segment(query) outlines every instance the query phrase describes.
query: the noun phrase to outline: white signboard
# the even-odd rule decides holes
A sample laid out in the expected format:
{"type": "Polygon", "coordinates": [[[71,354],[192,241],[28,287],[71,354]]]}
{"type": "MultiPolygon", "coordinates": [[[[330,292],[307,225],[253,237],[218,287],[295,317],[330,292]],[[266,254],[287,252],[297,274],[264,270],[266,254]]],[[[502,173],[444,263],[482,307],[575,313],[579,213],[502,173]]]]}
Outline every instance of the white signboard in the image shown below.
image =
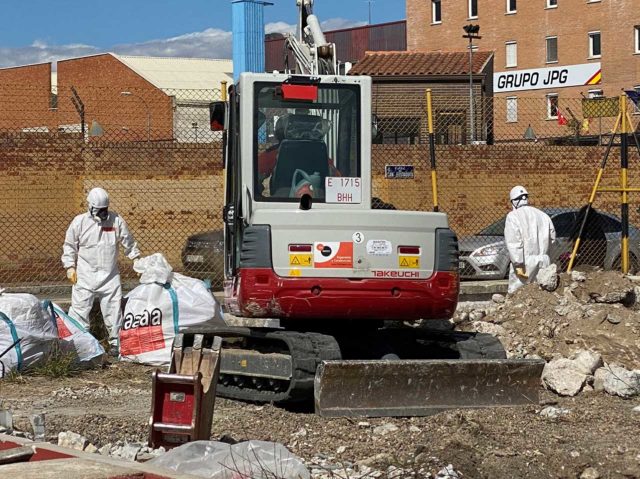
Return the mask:
{"type": "Polygon", "coordinates": [[[355,204],[361,203],[362,193],[362,182],[361,178],[353,177],[327,177],[325,180],[325,185],[326,203],[355,204]]]}
{"type": "Polygon", "coordinates": [[[547,68],[508,71],[494,73],[494,92],[496,93],[543,89],[554,89],[573,86],[598,85],[601,81],[601,62],[584,64],[552,67],[547,68]]]}
{"type": "Polygon", "coordinates": [[[390,241],[386,240],[369,240],[366,245],[367,249],[367,254],[375,256],[388,256],[392,254],[392,245],[390,241]]]}

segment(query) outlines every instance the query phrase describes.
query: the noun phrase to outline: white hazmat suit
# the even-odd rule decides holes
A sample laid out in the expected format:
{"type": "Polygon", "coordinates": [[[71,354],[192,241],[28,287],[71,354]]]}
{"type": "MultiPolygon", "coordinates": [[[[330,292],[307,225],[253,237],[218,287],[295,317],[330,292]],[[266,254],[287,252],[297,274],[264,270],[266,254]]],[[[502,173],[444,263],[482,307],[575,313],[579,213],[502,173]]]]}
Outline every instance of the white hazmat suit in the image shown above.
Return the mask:
{"type": "Polygon", "coordinates": [[[549,216],[538,209],[528,204],[528,194],[525,188],[518,186],[512,189],[510,196],[513,210],[507,215],[504,234],[506,244],[511,262],[508,292],[512,293],[525,284],[535,281],[539,270],[550,264],[549,250],[556,237],[555,228],[549,216]]]}
{"type": "Polygon", "coordinates": [[[141,256],[138,247],[124,220],[117,213],[108,211],[108,194],[100,188],[95,188],[88,195],[89,211],[75,217],[67,230],[63,248],[62,262],[67,271],[67,275],[73,284],[72,295],[72,305],[69,311],[70,316],[89,326],[89,315],[95,298],[100,299],[100,306],[104,322],[109,334],[109,342],[117,352],[118,340],[118,329],[120,324],[122,291],[118,263],[118,243],[121,243],[128,258],[133,260],[141,256]]]}

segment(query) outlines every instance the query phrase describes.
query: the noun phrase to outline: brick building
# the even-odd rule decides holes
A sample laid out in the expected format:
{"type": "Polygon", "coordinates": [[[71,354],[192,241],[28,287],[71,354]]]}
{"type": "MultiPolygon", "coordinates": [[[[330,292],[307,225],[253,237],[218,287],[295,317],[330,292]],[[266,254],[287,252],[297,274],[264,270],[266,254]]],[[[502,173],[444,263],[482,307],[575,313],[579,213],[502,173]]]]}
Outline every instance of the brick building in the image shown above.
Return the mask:
{"type": "Polygon", "coordinates": [[[167,140],[187,142],[212,142],[215,134],[209,131],[208,105],[215,97],[222,81],[232,81],[232,62],[227,60],[122,56],[110,53],[96,55],[59,61],[56,72],[52,72],[52,64],[48,63],[0,69],[0,94],[6,107],[0,111],[0,129],[36,133],[82,133],[89,135],[91,125],[99,125],[104,140],[167,140]]]}
{"type": "MultiPolygon", "coordinates": [[[[326,32],[326,38],[328,42],[336,44],[337,58],[340,65],[344,66],[350,64],[354,64],[362,59],[367,51],[405,51],[407,46],[406,27],[407,21],[396,21],[387,23],[363,26],[330,31],[326,32]]],[[[283,34],[268,34],[265,39],[266,71],[271,72],[275,70],[281,71],[285,70],[285,52],[284,48],[285,38],[283,34]]],[[[286,53],[290,68],[296,64],[293,55],[290,51],[286,53]]]]}
{"type": "MultiPolygon", "coordinates": [[[[387,144],[409,144],[426,143],[428,136],[425,95],[428,88],[432,89],[433,101],[434,127],[436,134],[436,141],[441,144],[464,144],[470,141],[469,88],[469,60],[466,52],[370,52],[351,70],[350,75],[370,75],[373,81],[372,108],[379,121],[379,135],[375,142],[387,144]]],[[[477,108],[474,114],[474,140],[492,142],[492,109],[483,107],[493,95],[492,75],[493,71],[493,56],[491,52],[480,51],[475,53],[473,59],[473,87],[477,108]]]]}
{"type": "Polygon", "coordinates": [[[479,25],[482,39],[475,42],[481,49],[495,51],[495,67],[494,82],[496,99],[502,101],[503,105],[496,104],[496,128],[500,118],[502,124],[519,122],[518,109],[524,106],[523,100],[536,99],[536,108],[540,110],[529,114],[526,122],[520,121],[522,130],[531,122],[536,129],[545,128],[545,123],[557,120],[560,112],[568,116],[562,105],[574,104],[572,112],[579,120],[588,119],[589,112],[583,111],[581,97],[618,96],[622,89],[640,88],[640,11],[637,0],[456,0],[449,2],[438,0],[406,0],[408,49],[415,51],[447,51],[464,49],[467,45],[462,27],[470,23],[479,25]]]}

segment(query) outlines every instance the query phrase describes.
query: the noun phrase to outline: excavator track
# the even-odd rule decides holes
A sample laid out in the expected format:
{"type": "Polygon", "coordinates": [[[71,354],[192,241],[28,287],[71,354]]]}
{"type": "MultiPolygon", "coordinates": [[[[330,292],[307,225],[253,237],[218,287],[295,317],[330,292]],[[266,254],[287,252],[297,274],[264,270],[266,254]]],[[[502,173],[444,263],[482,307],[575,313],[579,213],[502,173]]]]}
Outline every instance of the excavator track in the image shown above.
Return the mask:
{"type": "Polygon", "coordinates": [[[223,347],[220,379],[217,389],[218,396],[252,402],[266,402],[291,403],[309,400],[313,396],[314,380],[316,371],[322,361],[339,360],[341,356],[337,341],[332,336],[311,332],[304,332],[242,328],[207,329],[206,334],[214,334],[223,337],[223,347]]]}

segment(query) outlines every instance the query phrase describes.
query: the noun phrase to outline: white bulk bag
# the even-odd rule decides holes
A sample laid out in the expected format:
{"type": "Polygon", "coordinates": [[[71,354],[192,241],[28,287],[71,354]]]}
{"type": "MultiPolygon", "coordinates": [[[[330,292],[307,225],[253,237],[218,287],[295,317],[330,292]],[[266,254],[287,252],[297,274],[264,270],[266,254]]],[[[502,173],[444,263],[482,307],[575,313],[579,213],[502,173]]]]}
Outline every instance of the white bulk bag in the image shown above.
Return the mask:
{"type": "Polygon", "coordinates": [[[86,363],[95,358],[101,357],[105,353],[104,349],[96,338],[79,322],[67,314],[56,304],[48,301],[44,303],[46,309],[50,311],[53,316],[56,323],[58,335],[61,350],[66,353],[72,353],[76,355],[79,362],[86,363]]]}
{"type": "Polygon", "coordinates": [[[158,366],[169,365],[173,340],[178,332],[194,327],[205,327],[214,323],[217,316],[221,315],[220,310],[213,296],[203,281],[172,272],[166,260],[159,253],[136,261],[135,270],[142,274],[141,284],[127,295],[127,301],[119,331],[120,359],[158,366]],[[164,285],[154,281],[167,279],[164,285]]]}
{"type": "MultiPolygon", "coordinates": [[[[34,296],[29,294],[5,293],[0,288],[0,353],[2,353],[16,341],[22,339],[20,343],[4,355],[0,360],[4,366],[5,375],[12,369],[22,370],[35,364],[40,360],[46,357],[57,340],[57,329],[52,317],[44,310],[40,301],[34,296]]],[[[0,374],[2,374],[2,367],[0,367],[0,374]]]]}

